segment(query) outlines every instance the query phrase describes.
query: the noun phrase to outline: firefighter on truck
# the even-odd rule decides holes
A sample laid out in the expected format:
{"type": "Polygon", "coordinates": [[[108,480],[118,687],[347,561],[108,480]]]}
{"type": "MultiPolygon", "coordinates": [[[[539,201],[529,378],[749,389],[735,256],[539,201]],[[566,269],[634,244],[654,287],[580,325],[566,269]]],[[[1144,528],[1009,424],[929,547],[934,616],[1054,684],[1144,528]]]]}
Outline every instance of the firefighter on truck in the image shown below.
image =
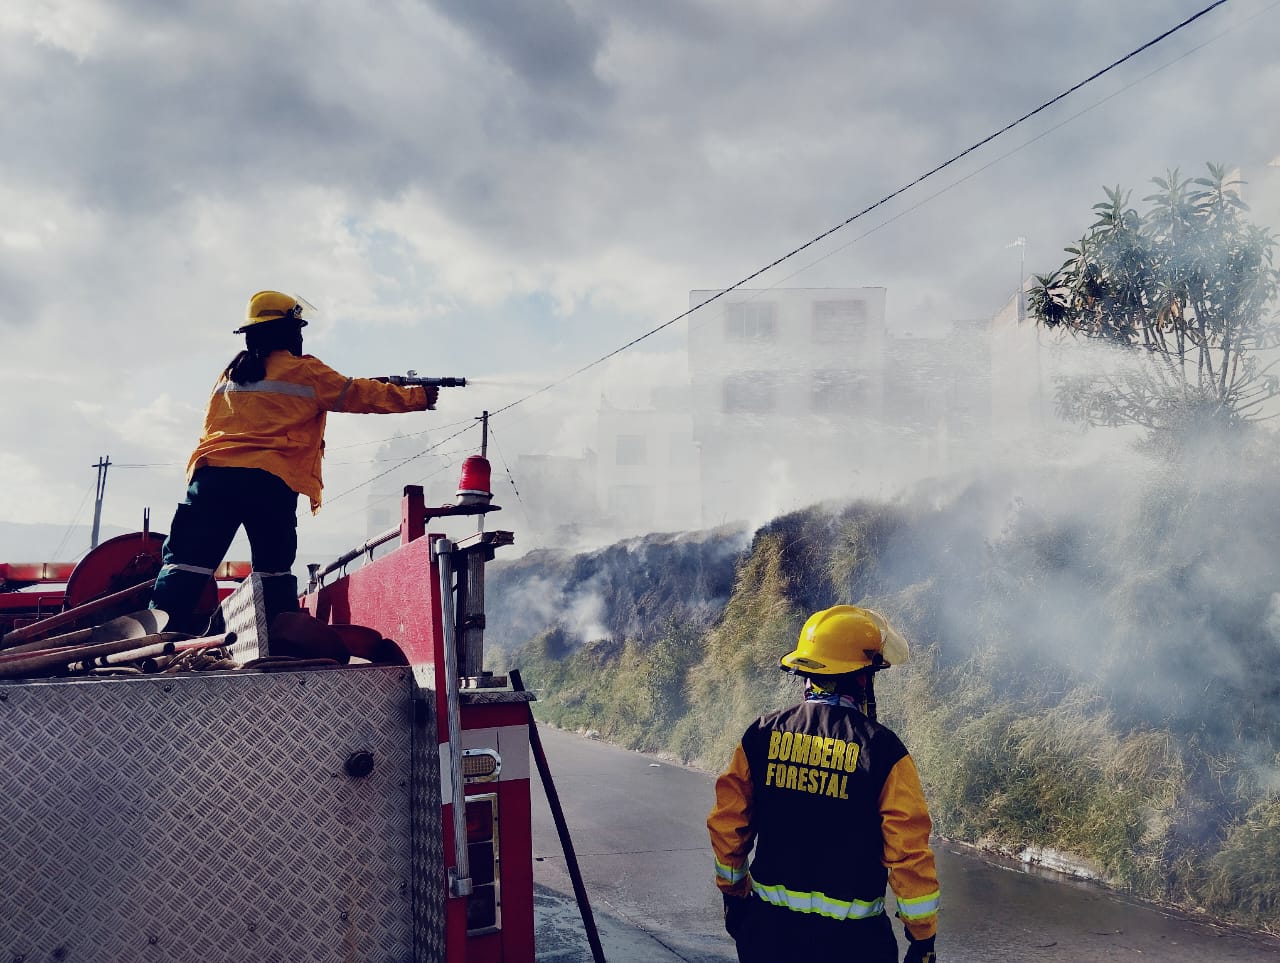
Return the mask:
{"type": "Polygon", "coordinates": [[[437,388],[401,387],[371,379],[345,377],[302,349],[306,302],[292,295],[268,290],[251,295],[243,323],[233,332],[245,335],[245,346],[222,371],[209,399],[202,435],[188,462],[186,497],[178,506],[162,549],[161,566],[150,605],[167,613],[170,627],[198,634],[205,630],[204,619],[195,615],[198,601],[242,525],[250,543],[254,573],[261,575],[268,626],[279,614],[297,612],[297,583],[292,571],[297,551],[297,504],[300,495],[306,496],[313,514],[321,508],[321,469],[327,413],[400,413],[435,409],[437,388]]]}

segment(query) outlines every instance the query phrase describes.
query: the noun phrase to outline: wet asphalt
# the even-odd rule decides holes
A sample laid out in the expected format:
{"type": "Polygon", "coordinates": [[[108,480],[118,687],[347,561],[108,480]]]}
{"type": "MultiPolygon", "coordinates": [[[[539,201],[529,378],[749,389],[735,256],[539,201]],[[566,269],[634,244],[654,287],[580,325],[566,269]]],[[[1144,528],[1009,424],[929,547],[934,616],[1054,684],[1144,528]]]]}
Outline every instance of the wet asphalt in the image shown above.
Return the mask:
{"type": "MultiPolygon", "coordinates": [[[[721,925],[721,900],[714,884],[705,819],[713,799],[713,775],[540,725],[540,736],[566,820],[605,959],[610,963],[707,963],[736,960],[734,947],[721,925]]],[[[1209,963],[1280,959],[1280,940],[1126,899],[1095,884],[976,857],[964,848],[935,840],[943,904],[939,919],[939,963],[1002,963],[1016,961],[1209,963]]],[[[583,920],[543,785],[532,769],[536,950],[538,963],[573,963],[593,960],[583,920]]]]}

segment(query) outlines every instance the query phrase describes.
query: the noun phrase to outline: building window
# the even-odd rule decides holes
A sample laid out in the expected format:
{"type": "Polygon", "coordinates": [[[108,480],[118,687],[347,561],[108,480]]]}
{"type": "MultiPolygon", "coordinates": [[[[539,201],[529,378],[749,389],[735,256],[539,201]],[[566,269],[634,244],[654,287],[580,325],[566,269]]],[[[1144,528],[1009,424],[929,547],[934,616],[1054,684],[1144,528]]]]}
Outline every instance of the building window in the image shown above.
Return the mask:
{"type": "Polygon", "coordinates": [[[645,435],[618,435],[616,439],[616,466],[641,466],[647,463],[647,443],[645,435]]]}
{"type": "Polygon", "coordinates": [[[773,342],[777,336],[776,304],[772,302],[754,301],[727,304],[725,308],[725,332],[726,340],[734,342],[773,342]]]}
{"type": "Polygon", "coordinates": [[[723,411],[727,414],[745,413],[752,414],[764,414],[776,411],[778,400],[777,384],[772,372],[742,372],[729,375],[723,383],[723,411]]]}
{"type": "Polygon", "coordinates": [[[857,340],[864,331],[866,319],[866,303],[860,300],[829,300],[812,302],[812,326],[813,342],[821,344],[848,343],[857,340]]]}
{"type": "Polygon", "coordinates": [[[868,393],[865,376],[846,369],[825,369],[815,371],[811,378],[811,407],[814,412],[835,414],[842,413],[852,413],[866,406],[868,393]]]}

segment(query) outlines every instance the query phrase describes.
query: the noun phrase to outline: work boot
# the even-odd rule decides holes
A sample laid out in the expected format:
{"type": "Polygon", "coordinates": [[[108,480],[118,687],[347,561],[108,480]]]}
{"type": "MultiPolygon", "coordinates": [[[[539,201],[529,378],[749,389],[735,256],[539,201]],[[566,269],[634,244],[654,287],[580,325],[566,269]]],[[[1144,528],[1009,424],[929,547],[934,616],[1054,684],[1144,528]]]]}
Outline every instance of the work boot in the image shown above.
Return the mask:
{"type": "Polygon", "coordinates": [[[300,611],[282,612],[273,618],[269,632],[269,651],[272,656],[289,656],[305,659],[329,659],[345,664],[349,661],[349,653],[338,633],[306,612],[300,611]]]}

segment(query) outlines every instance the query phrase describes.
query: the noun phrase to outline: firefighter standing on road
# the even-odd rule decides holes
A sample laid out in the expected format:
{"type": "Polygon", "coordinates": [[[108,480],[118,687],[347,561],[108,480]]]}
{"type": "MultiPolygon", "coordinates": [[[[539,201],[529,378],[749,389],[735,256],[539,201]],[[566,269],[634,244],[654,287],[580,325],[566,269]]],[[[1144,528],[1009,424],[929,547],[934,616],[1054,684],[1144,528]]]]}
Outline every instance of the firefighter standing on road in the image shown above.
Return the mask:
{"type": "Polygon", "coordinates": [[[904,963],[933,963],[939,890],[929,837],[932,825],[913,760],[895,733],[875,721],[873,673],[907,660],[907,644],[877,612],[841,604],[811,615],[802,629],[796,649],[781,658],[781,669],[807,678],[804,702],[757,719],[745,732],[729,766],[716,782],[716,803],[708,819],[719,887],[724,895],[726,929],[736,941],[740,963],[803,959],[896,963],[898,948],[884,905],[886,883],[892,887],[910,945],[904,963]]]}
{"type": "Polygon", "coordinates": [[[398,413],[433,409],[438,395],[437,387],[401,387],[371,379],[347,378],[302,350],[304,301],[276,291],[260,291],[249,299],[244,324],[233,333],[244,333],[247,346],[229,363],[212,391],[200,440],[188,463],[186,497],[176,510],[165,544],[151,605],[169,614],[169,628],[199,633],[205,626],[193,623],[195,609],[240,527],[244,525],[251,549],[253,571],[261,576],[268,623],[279,612],[297,610],[297,584],[291,570],[297,554],[297,501],[299,494],[308,496],[313,514],[321,504],[323,438],[327,412],[398,413]]]}

